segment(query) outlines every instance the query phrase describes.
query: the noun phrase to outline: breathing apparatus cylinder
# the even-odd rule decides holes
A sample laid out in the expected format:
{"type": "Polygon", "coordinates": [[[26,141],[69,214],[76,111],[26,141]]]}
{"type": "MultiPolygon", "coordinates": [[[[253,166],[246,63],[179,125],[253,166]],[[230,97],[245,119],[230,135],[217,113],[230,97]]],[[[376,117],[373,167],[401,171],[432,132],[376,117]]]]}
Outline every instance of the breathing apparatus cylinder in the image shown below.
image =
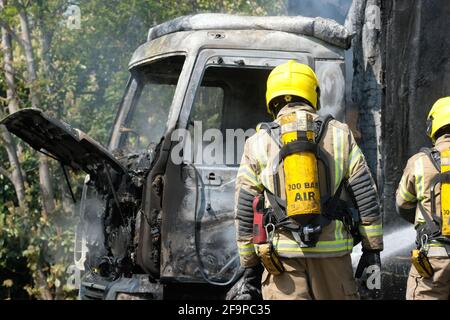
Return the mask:
{"type": "MultiPolygon", "coordinates": [[[[283,166],[285,181],[286,207],[286,215],[301,225],[307,224],[315,217],[321,213],[319,182],[317,161],[315,153],[305,148],[305,150],[289,154],[285,157],[283,166]]],[[[314,144],[314,122],[311,114],[302,110],[297,111],[283,115],[280,120],[281,128],[281,138],[283,146],[298,141],[302,141],[306,143],[314,144]]]]}
{"type": "MultiPolygon", "coordinates": [[[[441,185],[441,206],[442,228],[442,236],[450,236],[450,183],[444,182],[441,185]]],[[[444,173],[450,171],[450,150],[446,150],[441,152],[441,173],[444,173]]]]}

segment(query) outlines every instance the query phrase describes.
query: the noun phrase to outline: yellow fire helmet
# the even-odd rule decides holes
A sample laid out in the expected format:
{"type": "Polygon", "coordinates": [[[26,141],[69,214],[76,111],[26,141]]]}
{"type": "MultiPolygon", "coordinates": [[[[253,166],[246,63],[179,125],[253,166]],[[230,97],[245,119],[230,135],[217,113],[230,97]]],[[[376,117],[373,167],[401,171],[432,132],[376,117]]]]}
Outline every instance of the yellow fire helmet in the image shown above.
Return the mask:
{"type": "Polygon", "coordinates": [[[293,60],[289,60],[288,62],[280,65],[273,69],[268,78],[267,83],[266,101],[268,113],[272,114],[272,107],[271,102],[276,98],[282,96],[296,96],[307,100],[317,111],[320,107],[319,101],[320,97],[320,91],[316,74],[308,65],[299,63],[293,60]]]}
{"type": "Polygon", "coordinates": [[[436,139],[435,135],[436,135],[437,131],[447,125],[450,125],[450,96],[444,97],[436,101],[432,107],[428,115],[427,120],[427,134],[432,139],[433,143],[436,139]]]}

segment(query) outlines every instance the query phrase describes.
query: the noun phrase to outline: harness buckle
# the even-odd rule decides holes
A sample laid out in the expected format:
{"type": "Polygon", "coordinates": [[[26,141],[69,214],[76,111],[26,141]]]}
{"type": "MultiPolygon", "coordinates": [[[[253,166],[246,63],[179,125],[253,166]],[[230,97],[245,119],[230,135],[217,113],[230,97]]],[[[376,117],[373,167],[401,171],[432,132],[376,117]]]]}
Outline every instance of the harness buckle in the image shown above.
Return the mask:
{"type": "Polygon", "coordinates": [[[274,237],[275,229],[275,225],[272,223],[268,223],[265,227],[267,241],[271,243],[274,237]],[[271,231],[268,230],[271,229],[271,231]]]}
{"type": "Polygon", "coordinates": [[[308,226],[310,225],[303,227],[302,231],[303,237],[303,242],[307,243],[311,241],[312,240],[310,237],[310,236],[321,232],[321,228],[322,229],[320,225],[313,227],[315,226],[308,226]]]}
{"type": "Polygon", "coordinates": [[[425,251],[423,252],[427,253],[429,249],[429,239],[428,235],[424,233],[421,237],[420,239],[421,251],[425,251]]]}

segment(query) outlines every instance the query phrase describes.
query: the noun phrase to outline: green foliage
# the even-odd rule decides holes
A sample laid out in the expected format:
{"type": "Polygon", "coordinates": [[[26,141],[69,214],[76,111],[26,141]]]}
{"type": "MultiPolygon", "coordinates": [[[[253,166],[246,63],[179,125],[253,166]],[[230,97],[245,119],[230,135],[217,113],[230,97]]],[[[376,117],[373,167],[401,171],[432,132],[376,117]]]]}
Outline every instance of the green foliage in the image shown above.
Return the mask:
{"type": "MultiPolygon", "coordinates": [[[[81,30],[65,28],[63,14],[69,2],[65,0],[24,1],[30,5],[25,8],[30,21],[33,40],[33,47],[38,69],[38,84],[42,109],[84,131],[101,143],[106,144],[112,123],[128,77],[127,64],[133,51],[146,40],[148,28],[156,24],[181,15],[203,12],[217,12],[260,15],[279,13],[283,8],[283,0],[218,0],[167,0],[163,1],[149,0],[108,1],[88,0],[75,1],[81,9],[81,30]]],[[[65,269],[72,263],[75,219],[72,207],[67,205],[67,193],[61,172],[56,162],[50,161],[54,182],[56,209],[48,215],[43,212],[41,203],[37,153],[18,141],[23,150],[20,160],[26,181],[26,209],[19,209],[13,185],[7,177],[0,175],[0,299],[17,298],[21,299],[48,298],[45,294],[58,299],[74,299],[76,294],[65,286],[67,274],[65,269]]],[[[23,51],[13,38],[15,78],[20,108],[30,107],[29,90],[25,80],[26,64],[23,51]]],[[[11,1],[0,13],[0,19],[10,25],[13,30],[19,31],[18,1],[11,1]]],[[[78,199],[83,175],[71,173],[71,179],[78,199]]],[[[0,148],[0,165],[8,168],[8,158],[4,148],[0,148]]],[[[1,67],[0,88],[1,97],[5,97],[6,85],[1,67]]],[[[6,102],[0,99],[0,114],[6,114],[6,102]]],[[[212,115],[208,126],[214,127],[216,120],[212,115]]],[[[211,94],[209,99],[219,99],[211,94]]],[[[0,56],[1,66],[4,58],[0,56]]]]}

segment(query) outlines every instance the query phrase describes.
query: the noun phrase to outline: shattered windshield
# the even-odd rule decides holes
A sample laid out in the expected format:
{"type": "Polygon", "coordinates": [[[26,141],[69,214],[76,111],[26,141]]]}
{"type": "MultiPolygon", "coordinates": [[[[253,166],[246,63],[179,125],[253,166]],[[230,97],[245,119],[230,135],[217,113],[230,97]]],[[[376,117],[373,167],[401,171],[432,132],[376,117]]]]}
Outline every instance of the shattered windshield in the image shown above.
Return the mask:
{"type": "Polygon", "coordinates": [[[121,144],[122,148],[132,152],[136,152],[152,148],[160,141],[165,131],[170,109],[175,92],[176,86],[185,60],[185,56],[173,56],[162,59],[138,69],[134,73],[134,77],[138,84],[132,104],[131,108],[124,125],[121,126],[120,131],[122,134],[121,144]]]}

